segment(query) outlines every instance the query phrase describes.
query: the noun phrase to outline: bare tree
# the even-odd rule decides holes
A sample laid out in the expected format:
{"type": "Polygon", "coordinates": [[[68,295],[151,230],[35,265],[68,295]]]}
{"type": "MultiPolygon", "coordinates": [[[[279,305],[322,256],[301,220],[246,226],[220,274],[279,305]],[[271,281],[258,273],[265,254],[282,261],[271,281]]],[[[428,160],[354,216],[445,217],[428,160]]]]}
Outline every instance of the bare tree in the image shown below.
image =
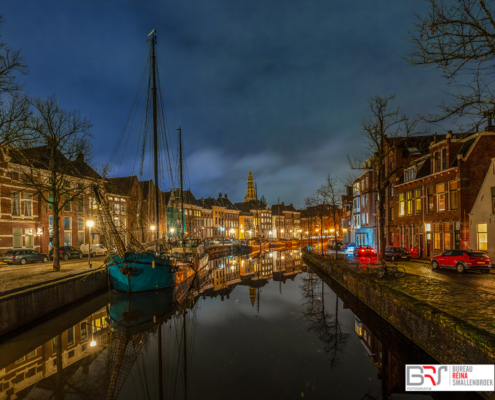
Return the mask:
{"type": "Polygon", "coordinates": [[[95,180],[99,178],[98,174],[88,167],[83,158],[90,156],[91,146],[89,141],[91,124],[89,120],[81,117],[78,111],[67,111],[61,108],[54,95],[45,99],[39,98],[32,100],[33,114],[29,121],[30,140],[23,141],[24,146],[12,150],[11,168],[17,172],[23,182],[23,186],[34,191],[39,197],[53,212],[53,270],[60,271],[59,254],[59,237],[61,213],[65,210],[70,210],[74,201],[81,201],[79,196],[91,188],[95,180]]]}
{"type": "Polygon", "coordinates": [[[417,133],[416,128],[418,120],[410,120],[399,108],[392,105],[395,100],[395,95],[390,95],[385,97],[375,96],[368,101],[370,117],[362,119],[362,133],[365,138],[368,148],[364,159],[350,159],[351,168],[362,169],[372,166],[374,171],[373,185],[368,189],[366,193],[375,193],[378,204],[378,230],[380,246],[379,252],[383,260],[385,255],[385,210],[386,192],[393,181],[400,168],[394,161],[392,157],[396,149],[400,148],[407,140],[417,133]]]}
{"type": "Polygon", "coordinates": [[[337,228],[340,224],[341,219],[342,201],[342,192],[339,186],[339,180],[329,174],[328,174],[326,179],[326,183],[321,187],[324,187],[324,192],[326,193],[328,204],[330,208],[328,211],[328,218],[331,222],[332,229],[334,229],[335,253],[335,258],[338,259],[338,249],[337,242],[338,230],[337,228]]]}
{"type": "Polygon", "coordinates": [[[409,64],[440,70],[451,90],[445,91],[451,98],[451,103],[441,103],[439,113],[426,115],[426,119],[431,122],[438,122],[450,118],[462,128],[472,132],[481,121],[485,112],[493,113],[495,107],[493,63],[495,59],[495,0],[428,0],[428,13],[423,16],[417,15],[417,19],[409,33],[407,39],[412,45],[405,59],[409,64]]]}
{"type": "MultiPolygon", "coordinates": [[[[26,127],[26,123],[30,113],[29,103],[26,96],[22,92],[23,86],[17,79],[16,74],[28,75],[29,71],[25,60],[19,51],[13,50],[4,42],[0,42],[0,146],[6,146],[15,144],[24,134],[26,127]]],[[[0,16],[0,28],[3,22],[1,14],[0,16]]]]}

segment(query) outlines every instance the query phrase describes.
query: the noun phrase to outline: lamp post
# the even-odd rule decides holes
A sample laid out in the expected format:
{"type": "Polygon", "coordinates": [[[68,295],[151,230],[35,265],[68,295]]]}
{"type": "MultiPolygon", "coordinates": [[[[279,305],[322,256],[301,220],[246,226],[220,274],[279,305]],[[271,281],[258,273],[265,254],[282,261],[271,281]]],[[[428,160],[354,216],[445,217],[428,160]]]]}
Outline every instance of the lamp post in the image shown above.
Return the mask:
{"type": "Polygon", "coordinates": [[[284,229],[281,229],[282,236],[283,240],[285,238],[283,234],[284,233],[284,229]]]}
{"type": "Polygon", "coordinates": [[[88,254],[88,264],[89,268],[92,268],[91,261],[90,263],[91,247],[91,228],[94,224],[94,222],[92,220],[88,220],[86,223],[89,229],[89,237],[88,254]]]}
{"type": "Polygon", "coordinates": [[[154,241],[154,232],[156,228],[156,226],[152,225],[150,228],[152,232],[152,241],[154,241]]]}

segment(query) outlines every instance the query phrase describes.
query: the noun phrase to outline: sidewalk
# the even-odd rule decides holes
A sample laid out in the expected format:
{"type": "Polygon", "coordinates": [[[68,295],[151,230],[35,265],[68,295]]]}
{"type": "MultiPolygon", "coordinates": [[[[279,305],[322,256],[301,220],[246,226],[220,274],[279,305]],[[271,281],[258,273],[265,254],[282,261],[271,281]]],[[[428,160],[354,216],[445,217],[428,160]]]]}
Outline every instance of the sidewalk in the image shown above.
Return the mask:
{"type": "Polygon", "coordinates": [[[92,268],[90,269],[87,262],[62,262],[60,271],[53,271],[53,263],[34,263],[23,265],[10,265],[0,264],[0,297],[9,293],[22,290],[30,287],[58,280],[77,274],[95,270],[103,266],[103,258],[99,259],[91,259],[92,264],[92,268]]]}

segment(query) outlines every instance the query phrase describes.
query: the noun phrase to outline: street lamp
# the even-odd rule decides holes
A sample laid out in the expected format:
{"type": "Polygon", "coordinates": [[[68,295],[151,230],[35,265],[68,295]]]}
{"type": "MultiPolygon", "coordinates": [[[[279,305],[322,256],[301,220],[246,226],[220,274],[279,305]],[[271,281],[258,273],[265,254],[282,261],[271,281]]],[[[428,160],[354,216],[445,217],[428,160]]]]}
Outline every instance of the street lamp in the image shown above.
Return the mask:
{"type": "Polygon", "coordinates": [[[94,224],[95,223],[91,220],[88,220],[86,223],[89,229],[89,237],[88,254],[88,264],[89,268],[92,268],[91,261],[90,263],[91,245],[91,228],[94,224]]]}
{"type": "Polygon", "coordinates": [[[150,228],[152,232],[152,242],[154,239],[154,232],[156,228],[156,226],[152,225],[150,228]]]}

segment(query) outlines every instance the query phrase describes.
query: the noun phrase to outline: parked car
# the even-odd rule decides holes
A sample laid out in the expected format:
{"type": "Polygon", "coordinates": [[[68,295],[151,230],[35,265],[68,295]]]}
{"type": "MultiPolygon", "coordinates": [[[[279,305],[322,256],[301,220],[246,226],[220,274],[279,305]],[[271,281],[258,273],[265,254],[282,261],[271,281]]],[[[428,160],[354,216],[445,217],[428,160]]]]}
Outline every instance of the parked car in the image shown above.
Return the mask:
{"type": "Polygon", "coordinates": [[[339,240],[338,239],[336,243],[334,239],[331,239],[327,241],[328,248],[333,249],[335,249],[340,250],[343,246],[343,242],[339,240]]]}
{"type": "MultiPolygon", "coordinates": [[[[83,258],[83,252],[71,246],[63,246],[59,248],[60,257],[64,260],[67,260],[71,258],[83,258]]],[[[52,248],[49,253],[50,259],[54,259],[53,258],[54,249],[52,248]]]]}
{"type": "Polygon", "coordinates": [[[385,254],[386,259],[391,259],[392,261],[401,260],[405,260],[409,261],[411,257],[409,252],[407,249],[399,247],[386,247],[385,254]]]}
{"type": "Polygon", "coordinates": [[[6,253],[2,255],[2,261],[9,264],[21,264],[23,265],[27,263],[40,261],[44,263],[48,262],[48,255],[40,253],[34,250],[11,250],[6,252],[6,253]]]}
{"type": "Polygon", "coordinates": [[[86,255],[91,254],[91,256],[96,257],[97,255],[101,255],[106,256],[107,254],[107,250],[103,245],[99,244],[90,244],[92,245],[86,244],[82,244],[81,246],[81,250],[85,256],[86,255]],[[90,253],[89,250],[89,246],[91,249],[90,253]]]}
{"type": "Polygon", "coordinates": [[[491,261],[487,254],[481,251],[463,250],[449,250],[438,256],[432,257],[431,261],[432,269],[438,269],[439,267],[456,269],[458,273],[463,273],[467,270],[478,270],[485,273],[489,273],[492,265],[491,261]]]}
{"type": "Polygon", "coordinates": [[[356,244],[354,243],[348,243],[345,247],[345,254],[353,254],[356,247],[356,244]]]}
{"type": "Polygon", "coordinates": [[[375,251],[371,246],[365,245],[360,245],[355,248],[353,252],[353,255],[357,257],[358,256],[366,256],[370,257],[376,256],[376,252],[375,251]]]}

